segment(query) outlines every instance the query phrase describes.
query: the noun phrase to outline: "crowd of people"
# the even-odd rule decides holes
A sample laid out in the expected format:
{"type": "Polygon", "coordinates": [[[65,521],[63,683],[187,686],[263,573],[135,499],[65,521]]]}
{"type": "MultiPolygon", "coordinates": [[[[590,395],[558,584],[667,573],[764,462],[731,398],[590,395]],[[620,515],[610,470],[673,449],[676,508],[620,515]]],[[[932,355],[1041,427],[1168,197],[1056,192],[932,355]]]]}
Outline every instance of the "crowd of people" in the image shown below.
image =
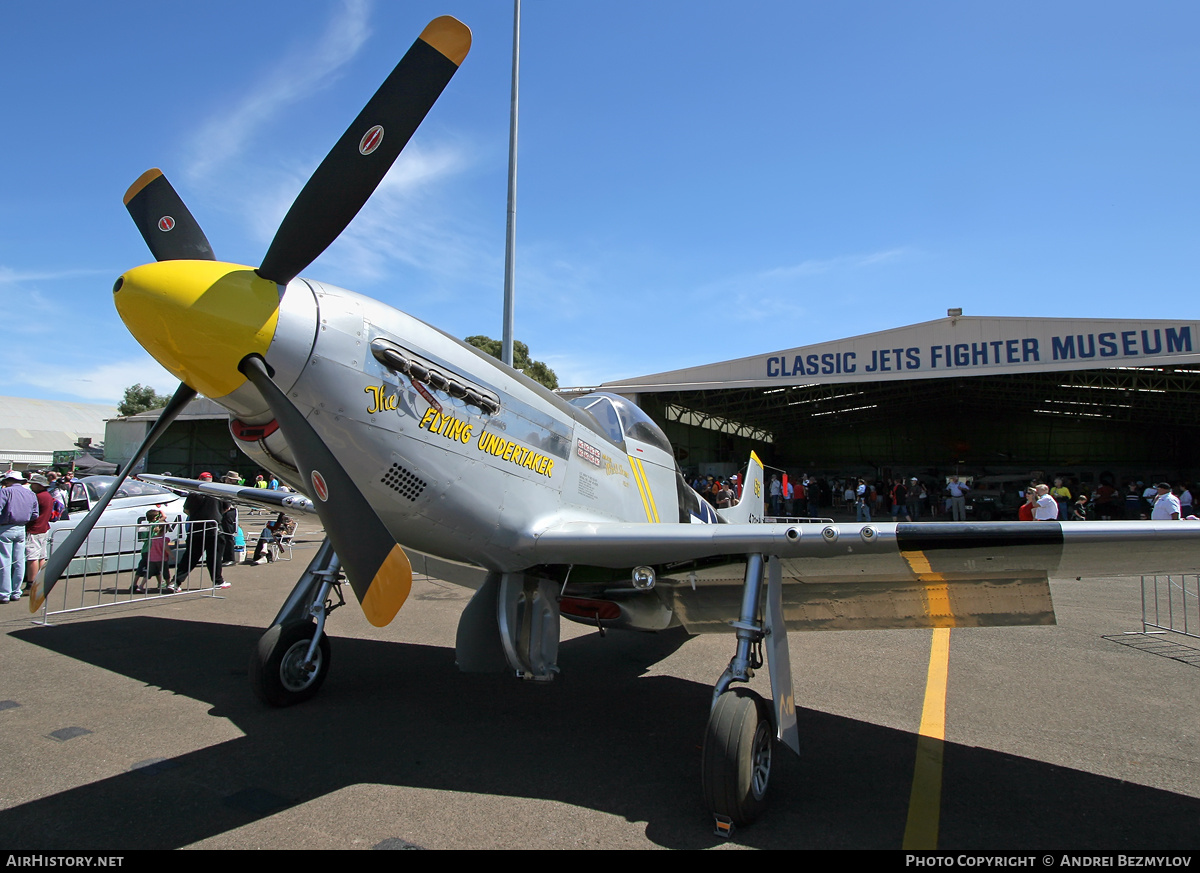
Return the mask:
{"type": "Polygon", "coordinates": [[[7,470],[0,484],[0,603],[19,601],[43,567],[48,554],[50,525],[67,514],[71,480],[69,476],[64,483],[56,473],[33,472],[27,477],[19,471],[7,470]]]}
{"type": "MultiPolygon", "coordinates": [[[[140,558],[130,592],[144,592],[153,580],[159,592],[168,593],[184,588],[188,574],[202,563],[208,568],[214,587],[229,588],[221,570],[236,563],[235,546],[238,530],[238,512],[234,502],[205,494],[190,494],[184,504],[184,513],[191,524],[185,525],[183,541],[174,545],[179,554],[172,554],[171,527],[162,511],[152,508],[147,511],[140,558]]],[[[20,601],[48,559],[51,523],[69,519],[70,496],[75,477],[73,472],[37,471],[24,472],[9,470],[4,472],[0,489],[0,603],[20,601]]],[[[251,565],[274,559],[270,544],[278,544],[293,533],[296,522],[281,511],[261,529],[253,557],[243,562],[251,565]]],[[[281,484],[273,477],[258,474],[252,487],[279,489],[281,484]]],[[[231,470],[221,479],[224,484],[246,485],[245,477],[231,470]]],[[[200,481],[213,481],[212,473],[201,473],[200,481]]]]}
{"type": "MultiPolygon", "coordinates": [[[[914,522],[924,520],[967,521],[967,503],[973,487],[962,477],[951,475],[943,481],[926,481],[919,477],[868,480],[864,477],[814,477],[805,472],[796,477],[782,471],[773,472],[766,486],[765,509],[769,518],[817,518],[832,512],[853,512],[857,521],[885,520],[914,522]]],[[[1089,487],[1057,476],[1051,483],[1034,480],[1010,505],[1016,505],[1017,520],[1056,520],[1069,521],[1139,519],[1161,520],[1195,518],[1191,483],[1147,483],[1130,479],[1120,491],[1109,476],[1102,477],[1099,485],[1089,487]]],[[[689,484],[717,508],[735,505],[741,498],[742,479],[736,474],[728,477],[697,475],[690,477],[689,484]]]]}
{"type": "MultiPolygon", "coordinates": [[[[167,584],[168,592],[183,587],[188,575],[202,563],[207,566],[214,588],[230,588],[230,583],[224,578],[223,568],[236,564],[236,546],[239,528],[238,507],[233,501],[208,494],[192,493],[185,499],[184,512],[188,521],[186,545],[177,569],[177,579],[174,585],[167,584]]],[[[295,521],[281,511],[276,517],[261,529],[253,557],[242,560],[245,564],[256,565],[263,559],[265,551],[268,562],[274,559],[268,547],[272,543],[278,543],[295,530],[295,521]]],[[[273,477],[269,480],[262,474],[258,474],[253,487],[260,489],[279,489],[279,482],[273,477]]],[[[246,479],[236,471],[230,470],[222,478],[222,484],[246,485],[246,479]]],[[[213,481],[212,473],[202,472],[197,478],[201,481],[213,481]]]]}
{"type": "MultiPolygon", "coordinates": [[[[887,480],[846,477],[791,476],[785,471],[773,471],[766,486],[766,514],[775,518],[816,518],[830,510],[853,512],[859,522],[883,519],[912,522],[939,518],[965,522],[970,484],[950,475],[944,483],[913,477],[887,480]]],[[[48,557],[50,524],[68,517],[73,473],[59,474],[53,471],[23,473],[9,469],[0,488],[0,603],[20,601],[48,557]]],[[[229,588],[221,569],[234,564],[238,519],[236,504],[209,494],[189,494],[183,509],[190,523],[181,555],[173,557],[166,518],[155,509],[146,513],[148,530],[132,590],[144,592],[146,583],[155,578],[161,591],[173,591],[183,586],[188,575],[203,562],[208,568],[214,587],[229,588]],[[171,579],[171,566],[175,566],[176,580],[171,579]]],[[[1091,488],[1074,481],[1030,482],[1017,509],[1018,520],[1195,519],[1192,483],[1127,481],[1121,491],[1107,475],[1091,488]]],[[[744,478],[735,473],[727,477],[695,474],[688,483],[716,508],[726,508],[740,502],[744,478]]],[[[260,531],[254,554],[243,562],[252,565],[272,558],[270,543],[278,543],[293,532],[296,523],[281,512],[260,531]]],[[[278,481],[259,473],[252,487],[279,489],[278,481]]],[[[245,485],[246,481],[237,471],[230,471],[221,479],[224,484],[245,485]]],[[[213,481],[212,473],[200,473],[200,481],[213,481]]]]}
{"type": "Polygon", "coordinates": [[[1019,508],[1020,520],[1111,520],[1134,519],[1166,520],[1195,519],[1191,483],[1185,482],[1174,485],[1166,481],[1149,484],[1132,480],[1125,483],[1123,492],[1106,477],[1093,489],[1055,477],[1053,485],[1031,482],[1024,492],[1025,503],[1019,508]]]}

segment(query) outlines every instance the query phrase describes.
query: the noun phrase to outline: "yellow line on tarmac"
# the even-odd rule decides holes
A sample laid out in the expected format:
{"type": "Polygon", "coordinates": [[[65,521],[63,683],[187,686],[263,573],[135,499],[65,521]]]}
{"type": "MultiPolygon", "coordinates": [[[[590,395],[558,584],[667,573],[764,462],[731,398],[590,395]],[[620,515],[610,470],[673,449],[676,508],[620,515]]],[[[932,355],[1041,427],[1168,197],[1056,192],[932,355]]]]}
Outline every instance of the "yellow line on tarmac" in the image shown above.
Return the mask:
{"type": "Polygon", "coordinates": [[[925,696],[919,734],[907,823],[903,840],[903,850],[937,849],[940,808],[945,727],[945,716],[950,628],[935,628],[933,633],[925,696]]]}

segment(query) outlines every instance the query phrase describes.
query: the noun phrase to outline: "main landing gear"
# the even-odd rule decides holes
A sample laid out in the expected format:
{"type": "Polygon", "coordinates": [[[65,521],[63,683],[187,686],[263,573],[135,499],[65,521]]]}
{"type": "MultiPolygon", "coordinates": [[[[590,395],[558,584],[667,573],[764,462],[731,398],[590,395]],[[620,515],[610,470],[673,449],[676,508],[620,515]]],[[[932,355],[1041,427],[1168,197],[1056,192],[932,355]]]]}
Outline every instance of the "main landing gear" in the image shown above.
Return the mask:
{"type": "Polygon", "coordinates": [[[250,659],[249,676],[252,689],[258,698],[268,705],[282,707],[302,702],[316,694],[327,676],[330,664],[330,643],[323,630],[327,615],[345,602],[341,594],[339,564],[330,544],[326,539],[267,631],[260,639],[250,659]],[[337,595],[338,603],[328,600],[331,590],[337,595]]]}
{"type": "Polygon", "coordinates": [[[736,828],[750,824],[765,808],[774,744],[777,738],[798,754],[799,750],[786,630],[783,619],[780,570],[777,559],[771,559],[766,601],[765,618],[761,618],[764,562],[761,554],[748,557],[740,618],[734,624],[738,649],[716,685],[702,752],[702,782],[705,801],[714,818],[717,836],[730,838],[736,828]],[[749,688],[731,687],[734,682],[747,682],[763,664],[762,643],[767,641],[774,708],[749,688]]]}

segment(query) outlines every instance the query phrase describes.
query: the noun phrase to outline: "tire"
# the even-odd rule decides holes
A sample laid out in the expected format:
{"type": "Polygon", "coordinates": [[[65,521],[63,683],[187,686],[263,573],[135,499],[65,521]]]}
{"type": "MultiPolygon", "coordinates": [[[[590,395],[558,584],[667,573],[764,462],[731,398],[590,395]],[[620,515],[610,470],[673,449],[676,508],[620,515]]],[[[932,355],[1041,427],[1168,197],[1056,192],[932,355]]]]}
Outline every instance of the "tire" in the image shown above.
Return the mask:
{"type": "Polygon", "coordinates": [[[738,827],[750,824],[765,809],[774,737],[770,708],[760,696],[748,689],[739,687],[727,691],[721,695],[709,718],[702,755],[702,775],[705,801],[712,814],[728,817],[738,827]]]}
{"type": "Polygon", "coordinates": [[[327,636],[322,633],[316,653],[317,668],[309,674],[299,668],[315,631],[313,622],[299,622],[283,626],[274,624],[260,639],[250,659],[249,674],[251,688],[259,699],[270,706],[284,707],[305,701],[316,694],[328,674],[330,663],[330,646],[327,636]]]}
{"type": "Polygon", "coordinates": [[[999,515],[998,511],[993,505],[987,504],[983,504],[978,506],[976,513],[978,520],[983,521],[994,521],[998,519],[999,515]]]}

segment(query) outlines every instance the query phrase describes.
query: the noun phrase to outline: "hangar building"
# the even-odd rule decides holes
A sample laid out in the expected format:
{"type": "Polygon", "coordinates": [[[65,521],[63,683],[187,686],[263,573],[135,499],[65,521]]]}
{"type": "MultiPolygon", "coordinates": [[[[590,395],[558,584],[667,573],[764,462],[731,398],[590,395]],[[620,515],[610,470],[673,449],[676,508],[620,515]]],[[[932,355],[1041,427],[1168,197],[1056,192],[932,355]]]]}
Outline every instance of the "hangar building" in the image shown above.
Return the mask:
{"type": "Polygon", "coordinates": [[[685,470],[724,474],[742,466],[753,448],[768,465],[818,474],[888,476],[905,472],[986,474],[1035,470],[1065,472],[1087,483],[1106,470],[1120,479],[1150,476],[1182,481],[1197,471],[1200,429],[1200,321],[951,317],[827,343],[766,352],[745,358],[606,383],[601,389],[634,398],[666,431],[685,470]]]}
{"type": "MultiPolygon", "coordinates": [[[[229,429],[229,415],[223,407],[208,398],[199,395],[189,403],[150,450],[135,472],[171,473],[192,477],[207,470],[218,477],[231,467],[243,473],[257,472],[257,467],[238,450],[229,429]]],[[[123,466],[133,455],[162,412],[162,408],[108,420],[106,430],[106,459],[123,466]]]]}
{"type": "Polygon", "coordinates": [[[53,464],[55,452],[79,452],[81,443],[99,446],[105,438],[105,420],[116,415],[116,407],[102,404],[65,402],[13,397],[0,397],[0,468],[23,470],[50,468],[53,464]]]}

